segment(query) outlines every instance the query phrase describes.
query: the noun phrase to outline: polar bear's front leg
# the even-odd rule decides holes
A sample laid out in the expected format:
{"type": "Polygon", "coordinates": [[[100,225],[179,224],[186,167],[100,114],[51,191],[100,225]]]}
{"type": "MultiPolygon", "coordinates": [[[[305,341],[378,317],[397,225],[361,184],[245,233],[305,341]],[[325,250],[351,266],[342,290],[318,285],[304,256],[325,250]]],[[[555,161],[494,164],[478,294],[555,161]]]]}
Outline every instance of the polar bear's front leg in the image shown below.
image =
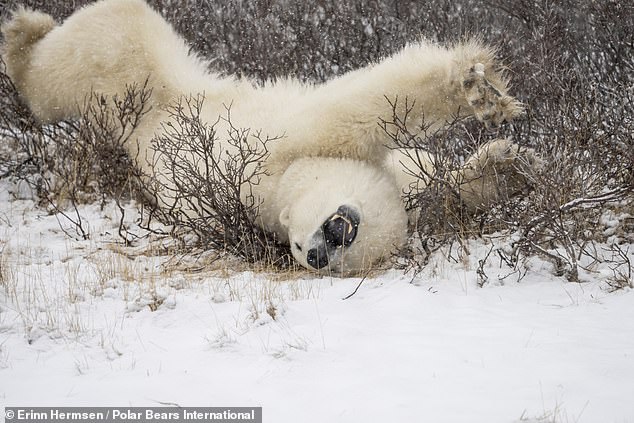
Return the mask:
{"type": "Polygon", "coordinates": [[[340,157],[380,163],[384,162],[391,139],[381,126],[380,121],[390,122],[396,114],[403,117],[408,104],[408,122],[415,127],[424,123],[430,132],[441,129],[457,116],[474,116],[489,126],[495,126],[518,115],[522,111],[521,103],[508,95],[508,82],[504,77],[492,50],[475,41],[469,41],[450,48],[424,42],[411,44],[398,53],[380,62],[346,74],[314,89],[296,103],[289,105],[290,113],[284,118],[289,142],[281,143],[273,154],[291,160],[300,156],[340,157]]]}

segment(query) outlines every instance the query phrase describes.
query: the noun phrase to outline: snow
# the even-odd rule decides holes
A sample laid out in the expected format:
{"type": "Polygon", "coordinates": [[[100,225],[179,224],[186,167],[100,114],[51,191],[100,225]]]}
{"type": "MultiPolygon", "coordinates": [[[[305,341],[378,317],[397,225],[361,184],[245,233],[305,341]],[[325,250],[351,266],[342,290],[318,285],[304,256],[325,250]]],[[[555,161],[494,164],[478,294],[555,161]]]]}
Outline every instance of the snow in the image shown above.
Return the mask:
{"type": "Polygon", "coordinates": [[[138,247],[122,247],[117,238],[118,217],[115,206],[84,205],[80,211],[91,232],[91,240],[74,240],[61,230],[57,217],[38,207],[21,187],[4,179],[0,185],[0,406],[154,406],[166,404],[185,406],[262,406],[265,422],[580,422],[634,422],[634,291],[627,289],[610,292],[604,282],[612,274],[607,267],[584,273],[584,282],[578,285],[553,276],[549,264],[531,258],[526,275],[519,282],[511,270],[492,259],[484,266],[491,282],[480,288],[477,280],[478,257],[484,257],[491,247],[474,242],[471,256],[449,261],[439,253],[417,277],[393,269],[364,279],[324,277],[303,273],[277,275],[215,266],[214,270],[188,271],[170,256],[161,256],[150,240],[138,247]],[[343,301],[361,283],[357,292],[343,301]]]}

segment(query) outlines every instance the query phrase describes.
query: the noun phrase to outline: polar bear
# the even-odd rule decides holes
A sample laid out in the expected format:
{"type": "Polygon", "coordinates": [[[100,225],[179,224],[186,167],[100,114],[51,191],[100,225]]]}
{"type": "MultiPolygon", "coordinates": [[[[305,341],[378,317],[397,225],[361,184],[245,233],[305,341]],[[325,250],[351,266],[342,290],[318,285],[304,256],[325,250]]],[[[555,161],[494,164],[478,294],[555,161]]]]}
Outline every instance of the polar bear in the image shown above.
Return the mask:
{"type": "MultiPolygon", "coordinates": [[[[289,78],[260,86],[248,80],[222,76],[209,71],[210,64],[194,54],[168,23],[143,0],[100,0],[77,11],[59,26],[49,15],[19,7],[1,27],[5,42],[1,52],[8,74],[34,115],[45,123],[78,116],[85,99],[94,91],[110,97],[124,94],[127,85],[147,81],[152,90],[151,109],[136,130],[136,142],[126,146],[133,157],[151,157],[153,139],[165,129],[161,124],[170,118],[165,108],[182,97],[204,93],[202,119],[219,124],[218,133],[228,130],[219,118],[230,103],[233,126],[251,128],[280,139],[272,143],[261,182],[251,189],[261,204],[254,222],[289,244],[296,260],[303,266],[322,273],[359,273],[386,257],[406,240],[408,219],[400,195],[412,177],[393,167],[403,160],[385,146],[391,141],[377,122],[391,118],[394,111],[387,99],[407,99],[413,106],[409,116],[431,124],[430,130],[442,128],[454,115],[469,114],[493,127],[520,114],[522,105],[507,93],[509,87],[491,48],[472,40],[445,47],[422,41],[409,44],[396,54],[320,85],[305,84],[289,78]]],[[[138,160],[140,166],[155,174],[169,175],[158,160],[138,160]]],[[[479,187],[464,197],[476,208],[487,196],[479,187]]],[[[517,154],[508,141],[501,140],[496,147],[506,159],[517,154]]],[[[476,153],[471,162],[484,163],[488,147],[476,153]]],[[[461,186],[460,173],[452,181],[461,186]]],[[[496,179],[488,178],[486,190],[496,179]]],[[[497,160],[486,165],[492,170],[497,160]]]]}

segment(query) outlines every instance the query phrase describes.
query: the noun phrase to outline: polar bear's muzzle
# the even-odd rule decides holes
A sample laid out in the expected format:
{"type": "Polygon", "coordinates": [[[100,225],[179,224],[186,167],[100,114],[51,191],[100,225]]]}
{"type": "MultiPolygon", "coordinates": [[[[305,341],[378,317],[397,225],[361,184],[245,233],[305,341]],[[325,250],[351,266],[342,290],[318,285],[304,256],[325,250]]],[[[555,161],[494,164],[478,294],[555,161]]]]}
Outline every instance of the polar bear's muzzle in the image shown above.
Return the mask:
{"type": "Polygon", "coordinates": [[[360,221],[360,216],[358,212],[352,208],[344,205],[339,207],[338,210],[325,221],[315,235],[315,246],[307,252],[307,263],[312,267],[316,269],[320,269],[325,267],[335,260],[341,259],[341,251],[352,244],[356,238],[360,221]]]}

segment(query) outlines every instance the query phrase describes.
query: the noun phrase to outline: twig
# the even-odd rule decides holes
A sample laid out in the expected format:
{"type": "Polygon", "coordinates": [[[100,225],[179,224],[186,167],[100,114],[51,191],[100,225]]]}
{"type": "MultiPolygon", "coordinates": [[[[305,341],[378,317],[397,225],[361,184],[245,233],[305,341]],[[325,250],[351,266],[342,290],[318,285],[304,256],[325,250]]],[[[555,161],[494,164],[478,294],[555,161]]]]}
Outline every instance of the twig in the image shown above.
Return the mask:
{"type": "Polygon", "coordinates": [[[356,287],[353,292],[346,296],[347,297],[342,298],[342,300],[346,300],[350,298],[357,293],[358,290],[363,283],[366,279],[367,278],[367,274],[365,275],[364,275],[356,287]]]}

